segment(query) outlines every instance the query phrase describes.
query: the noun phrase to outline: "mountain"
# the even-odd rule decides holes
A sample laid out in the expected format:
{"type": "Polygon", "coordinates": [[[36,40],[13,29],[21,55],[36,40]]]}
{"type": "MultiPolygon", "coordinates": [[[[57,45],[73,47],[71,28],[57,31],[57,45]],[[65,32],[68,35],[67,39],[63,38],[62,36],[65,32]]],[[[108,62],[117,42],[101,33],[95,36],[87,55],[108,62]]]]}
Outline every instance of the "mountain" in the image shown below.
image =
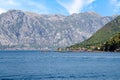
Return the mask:
{"type": "Polygon", "coordinates": [[[66,16],[58,14],[49,15],[32,13],[33,12],[26,12],[19,10],[9,10],[9,11],[0,15],[0,49],[29,49],[27,50],[34,49],[53,49],[59,47],[63,47],[71,45],[82,41],[88,38],[99,29],[107,23],[114,19],[115,17],[116,16],[110,17],[103,17],[94,12],[88,12],[76,14],[73,14],[69,16],[66,16]]]}
{"type": "Polygon", "coordinates": [[[108,40],[109,42],[109,38],[111,41],[111,37],[112,37],[116,34],[120,32],[120,16],[119,16],[112,21],[107,24],[95,33],[93,36],[79,44],[72,45],[71,47],[75,48],[82,47],[98,46],[105,44],[108,40]]]}

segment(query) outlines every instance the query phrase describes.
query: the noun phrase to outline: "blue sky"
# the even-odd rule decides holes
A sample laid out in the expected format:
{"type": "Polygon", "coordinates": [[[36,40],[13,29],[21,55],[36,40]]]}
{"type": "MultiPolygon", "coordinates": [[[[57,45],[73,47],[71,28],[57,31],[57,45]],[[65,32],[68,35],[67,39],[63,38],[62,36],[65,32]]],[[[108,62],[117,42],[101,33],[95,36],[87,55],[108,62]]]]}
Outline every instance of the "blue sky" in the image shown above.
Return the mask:
{"type": "Polygon", "coordinates": [[[92,11],[96,12],[101,15],[104,16],[109,16],[117,14],[120,14],[120,0],[0,0],[0,13],[6,12],[8,10],[13,9],[17,9],[25,11],[33,12],[41,14],[57,14],[70,15],[70,14],[83,12],[92,11]]]}

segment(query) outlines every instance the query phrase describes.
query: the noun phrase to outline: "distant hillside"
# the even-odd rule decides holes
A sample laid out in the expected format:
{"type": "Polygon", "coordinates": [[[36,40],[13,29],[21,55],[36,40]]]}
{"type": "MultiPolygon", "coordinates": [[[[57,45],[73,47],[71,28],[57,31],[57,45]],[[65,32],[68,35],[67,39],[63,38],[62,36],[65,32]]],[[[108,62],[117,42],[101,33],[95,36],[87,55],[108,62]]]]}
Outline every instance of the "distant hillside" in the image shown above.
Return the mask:
{"type": "Polygon", "coordinates": [[[115,34],[120,32],[120,16],[119,16],[112,21],[107,24],[102,28],[99,30],[91,37],[87,40],[86,40],[79,44],[72,45],[71,47],[75,48],[82,47],[96,46],[104,43],[108,40],[109,40],[111,36],[112,38],[115,34]]]}
{"type": "Polygon", "coordinates": [[[101,50],[106,51],[120,51],[120,33],[118,33],[112,37],[108,40],[101,46],[101,50]]]}
{"type": "Polygon", "coordinates": [[[83,41],[88,38],[99,29],[107,23],[114,19],[116,17],[103,17],[94,12],[88,12],[76,14],[74,14],[67,16],[56,14],[52,15],[38,14],[29,12],[25,12],[20,10],[9,10],[9,11],[0,15],[0,49],[23,49],[27,50],[34,49],[52,49],[60,47],[65,47],[79,42],[83,41]]]}

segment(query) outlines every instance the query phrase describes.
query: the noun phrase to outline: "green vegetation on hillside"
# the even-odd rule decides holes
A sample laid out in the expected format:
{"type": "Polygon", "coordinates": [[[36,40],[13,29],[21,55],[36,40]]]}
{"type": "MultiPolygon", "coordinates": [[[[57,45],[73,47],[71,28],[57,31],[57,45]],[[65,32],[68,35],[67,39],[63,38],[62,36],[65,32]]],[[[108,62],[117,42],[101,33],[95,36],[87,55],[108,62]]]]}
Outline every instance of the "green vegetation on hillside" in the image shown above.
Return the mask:
{"type": "Polygon", "coordinates": [[[77,48],[82,47],[89,48],[91,46],[101,46],[99,45],[103,44],[113,36],[115,35],[115,34],[120,32],[120,16],[117,17],[117,18],[107,24],[102,28],[98,31],[91,37],[87,40],[86,40],[81,43],[70,46],[70,48],[77,48]]]}
{"type": "Polygon", "coordinates": [[[111,38],[107,41],[105,43],[102,47],[101,45],[101,49],[104,51],[120,51],[120,33],[117,34],[113,37],[111,38]]]}

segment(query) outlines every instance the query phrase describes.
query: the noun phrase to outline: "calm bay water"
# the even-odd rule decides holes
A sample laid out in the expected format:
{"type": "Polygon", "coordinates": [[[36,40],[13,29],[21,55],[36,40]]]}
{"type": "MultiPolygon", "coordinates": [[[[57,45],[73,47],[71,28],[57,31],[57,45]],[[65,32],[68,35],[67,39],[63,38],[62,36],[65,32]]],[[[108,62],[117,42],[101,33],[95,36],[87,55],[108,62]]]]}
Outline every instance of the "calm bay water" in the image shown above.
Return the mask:
{"type": "Polygon", "coordinates": [[[98,52],[100,53],[94,52],[95,53],[89,52],[75,53],[71,52],[67,53],[51,52],[47,52],[31,51],[0,51],[0,80],[120,80],[120,54],[118,53],[108,53],[98,52]]]}

